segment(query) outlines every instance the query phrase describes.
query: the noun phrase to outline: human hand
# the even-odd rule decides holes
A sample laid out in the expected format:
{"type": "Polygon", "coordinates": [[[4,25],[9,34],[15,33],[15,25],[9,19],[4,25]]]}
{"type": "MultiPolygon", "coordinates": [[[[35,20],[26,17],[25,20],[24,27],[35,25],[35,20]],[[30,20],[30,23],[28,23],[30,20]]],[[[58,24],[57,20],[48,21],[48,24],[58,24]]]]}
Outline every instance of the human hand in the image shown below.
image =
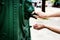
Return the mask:
{"type": "Polygon", "coordinates": [[[32,15],[36,18],[47,18],[48,16],[43,12],[36,12],[34,13],[38,15],[32,15]]]}
{"type": "Polygon", "coordinates": [[[45,26],[41,24],[37,24],[33,25],[33,28],[37,30],[39,30],[45,28],[45,26]]]}

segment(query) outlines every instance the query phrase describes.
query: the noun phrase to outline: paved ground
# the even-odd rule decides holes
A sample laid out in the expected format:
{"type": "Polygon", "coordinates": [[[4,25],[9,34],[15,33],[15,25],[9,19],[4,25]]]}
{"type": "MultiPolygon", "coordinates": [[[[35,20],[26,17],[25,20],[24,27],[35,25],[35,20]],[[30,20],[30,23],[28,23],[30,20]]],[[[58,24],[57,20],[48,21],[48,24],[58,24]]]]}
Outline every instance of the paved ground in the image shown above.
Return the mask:
{"type": "MultiPolygon", "coordinates": [[[[31,40],[60,40],[60,34],[53,32],[45,28],[40,30],[36,30],[32,28],[34,27],[31,27],[31,40]]],[[[60,18],[48,18],[48,20],[40,19],[38,19],[30,18],[30,24],[31,26],[35,24],[36,23],[42,24],[40,23],[50,26],[54,26],[55,28],[55,26],[60,28],[60,18]]],[[[53,9],[48,13],[53,12],[52,10],[55,10],[53,9]]],[[[55,8],[56,11],[55,12],[58,10],[56,9],[55,8]]],[[[50,9],[49,8],[49,10],[50,10],[50,9]]]]}

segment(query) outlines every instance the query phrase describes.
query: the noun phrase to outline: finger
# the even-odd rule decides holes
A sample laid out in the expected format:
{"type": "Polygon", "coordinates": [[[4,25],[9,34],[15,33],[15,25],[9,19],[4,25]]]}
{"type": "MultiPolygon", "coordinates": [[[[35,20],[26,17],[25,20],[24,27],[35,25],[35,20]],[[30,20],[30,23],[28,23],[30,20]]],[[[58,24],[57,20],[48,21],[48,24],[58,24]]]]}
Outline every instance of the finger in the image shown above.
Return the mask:
{"type": "Polygon", "coordinates": [[[31,13],[34,14],[36,12],[34,11],[31,13]]]}
{"type": "Polygon", "coordinates": [[[34,29],[38,29],[36,30],[42,29],[45,27],[42,25],[35,24],[34,27],[34,29]]]}
{"type": "Polygon", "coordinates": [[[38,25],[33,25],[34,28],[38,27],[36,26],[38,25]]]}
{"type": "Polygon", "coordinates": [[[36,26],[35,24],[33,28],[37,30],[38,30],[42,29],[37,25],[36,26]]]}
{"type": "Polygon", "coordinates": [[[44,17],[37,15],[33,15],[33,17],[38,18],[42,18],[43,20],[44,17]]]}
{"type": "Polygon", "coordinates": [[[39,13],[36,11],[34,11],[34,13],[39,13]]]}
{"type": "Polygon", "coordinates": [[[40,12],[35,11],[33,12],[39,15],[40,14],[46,14],[42,11],[38,11],[40,12]]]}
{"type": "Polygon", "coordinates": [[[35,26],[34,29],[38,30],[43,29],[38,27],[38,26],[35,26]]]}
{"type": "Polygon", "coordinates": [[[39,12],[34,11],[35,14],[38,15],[41,13],[39,12]]]}
{"type": "Polygon", "coordinates": [[[34,28],[34,29],[39,30],[43,29],[43,27],[39,27],[37,26],[35,27],[34,28]]]}
{"type": "Polygon", "coordinates": [[[39,18],[39,16],[37,15],[32,15],[36,18],[39,18]]]}
{"type": "Polygon", "coordinates": [[[33,28],[35,29],[39,26],[36,24],[32,26],[34,27],[33,28]]]}

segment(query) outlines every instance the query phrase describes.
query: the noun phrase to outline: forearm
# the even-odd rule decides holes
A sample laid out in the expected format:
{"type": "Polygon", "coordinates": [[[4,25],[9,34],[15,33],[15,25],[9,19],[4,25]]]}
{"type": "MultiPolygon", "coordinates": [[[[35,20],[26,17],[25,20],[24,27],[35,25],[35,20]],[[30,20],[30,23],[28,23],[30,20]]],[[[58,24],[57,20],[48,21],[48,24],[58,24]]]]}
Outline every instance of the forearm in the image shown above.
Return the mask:
{"type": "Polygon", "coordinates": [[[60,28],[58,27],[56,27],[46,26],[44,27],[52,31],[60,34],[60,28]]]}
{"type": "Polygon", "coordinates": [[[53,13],[49,15],[46,16],[48,17],[60,17],[60,12],[56,12],[58,13],[53,13]]]}

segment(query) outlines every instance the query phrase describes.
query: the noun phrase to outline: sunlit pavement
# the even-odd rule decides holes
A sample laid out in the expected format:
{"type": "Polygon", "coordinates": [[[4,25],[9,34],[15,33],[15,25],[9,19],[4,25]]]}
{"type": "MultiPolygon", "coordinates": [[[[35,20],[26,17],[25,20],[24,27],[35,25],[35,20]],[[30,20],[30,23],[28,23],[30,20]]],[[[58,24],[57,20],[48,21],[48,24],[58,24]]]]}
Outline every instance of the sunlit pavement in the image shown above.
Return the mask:
{"type": "MultiPolygon", "coordinates": [[[[45,28],[40,30],[35,30],[35,29],[33,29],[33,27],[31,27],[31,40],[60,40],[60,34],[51,31],[45,28]]],[[[33,26],[34,24],[38,23],[38,24],[44,24],[49,26],[54,26],[54,27],[56,26],[56,27],[59,27],[60,28],[60,17],[57,17],[57,18],[48,18],[48,19],[34,19],[34,18],[30,18],[30,26],[33,26]]],[[[60,11],[60,9],[59,8],[51,8],[50,6],[49,8],[46,8],[46,12],[48,16],[49,14],[60,11]],[[48,13],[50,13],[48,14],[48,13]]],[[[36,11],[41,10],[38,8],[35,9],[36,11]]]]}

